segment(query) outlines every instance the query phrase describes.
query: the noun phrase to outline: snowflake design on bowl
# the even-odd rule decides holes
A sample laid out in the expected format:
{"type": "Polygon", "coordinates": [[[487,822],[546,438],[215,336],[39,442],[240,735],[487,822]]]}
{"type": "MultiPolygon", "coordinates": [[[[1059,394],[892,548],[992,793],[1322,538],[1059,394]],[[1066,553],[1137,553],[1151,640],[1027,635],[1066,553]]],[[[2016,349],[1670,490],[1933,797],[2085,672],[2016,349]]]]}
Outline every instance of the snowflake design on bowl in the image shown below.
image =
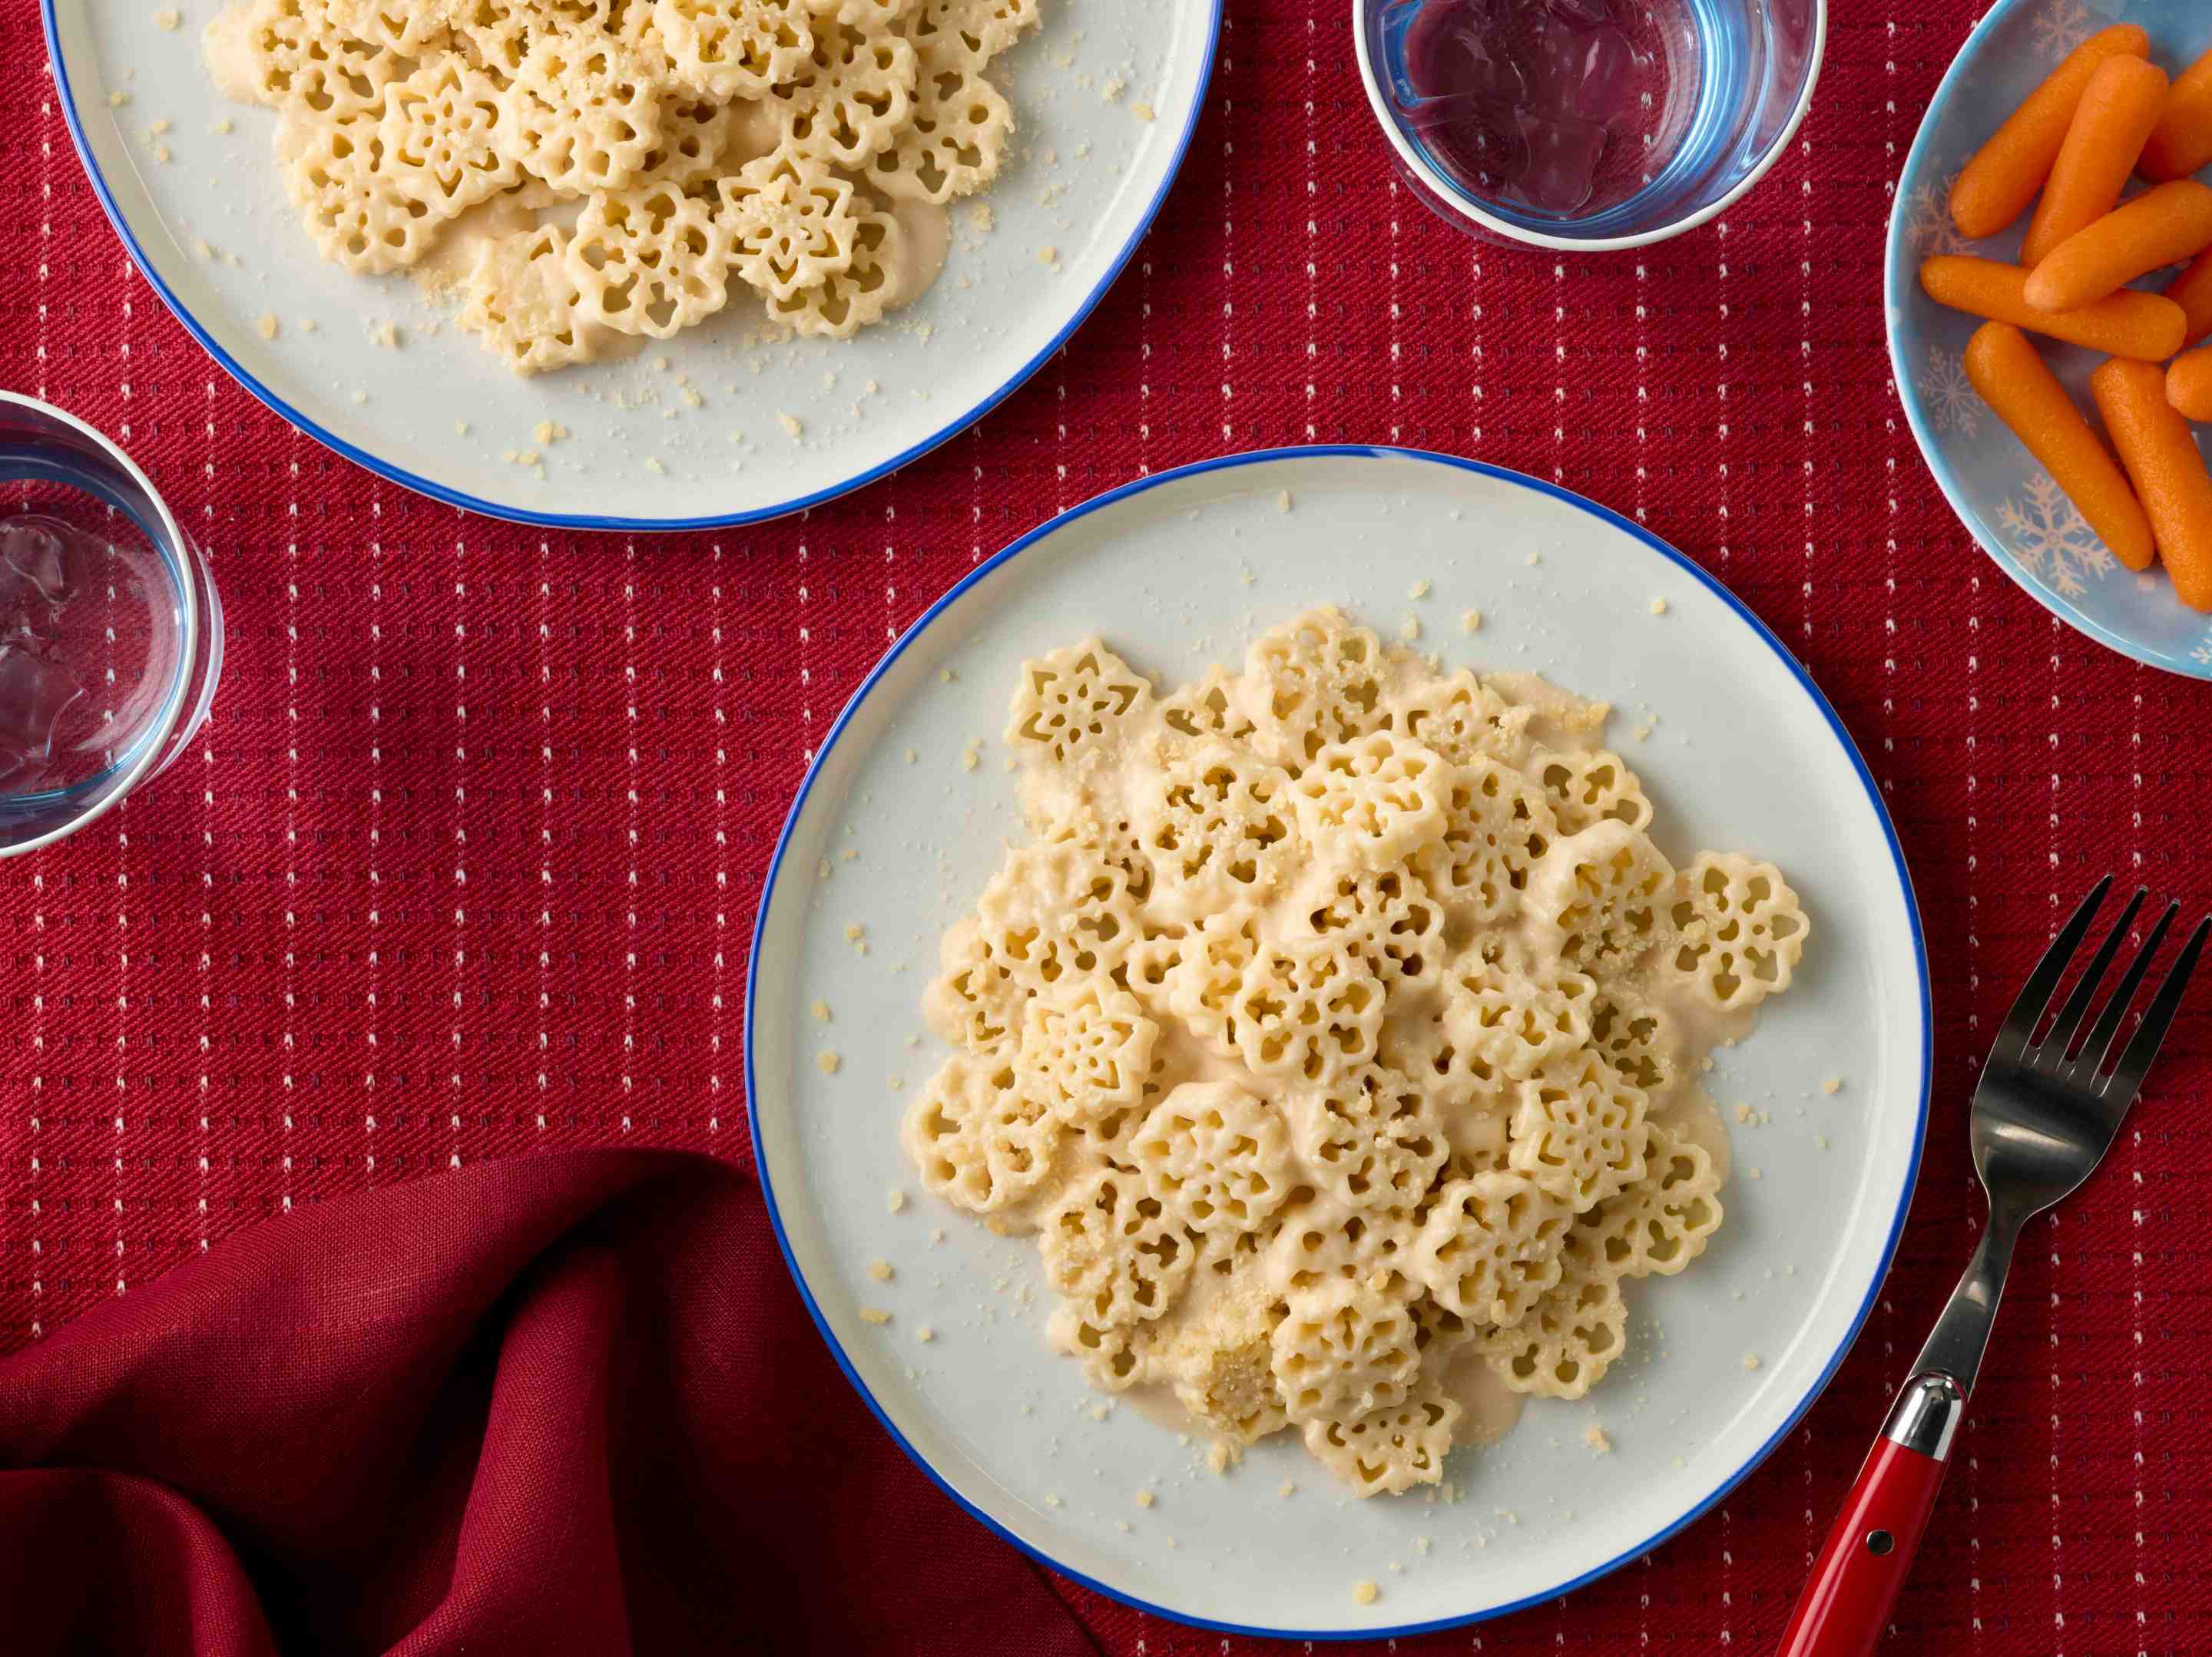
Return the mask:
{"type": "Polygon", "coordinates": [[[1998,507],[1997,523],[2008,551],[2028,572],[2063,598],[2079,598],[2087,589],[2088,578],[2108,576],[2118,562],[2052,478],[2040,472],[2029,479],[2025,487],[2026,501],[2010,497],[1998,507]]]}
{"type": "Polygon", "coordinates": [[[1978,434],[1981,416],[1986,405],[1968,379],[1960,355],[1936,346],[1929,348],[1927,367],[1919,385],[1929,409],[1931,423],[1938,433],[1955,433],[1971,439],[1978,434]]]}
{"type": "Polygon", "coordinates": [[[1907,197],[1905,223],[1906,240],[1916,255],[1922,259],[1938,255],[1963,253],[1969,251],[1969,242],[1956,230],[1948,209],[1949,192],[1958,173],[1954,171],[1944,176],[1940,183],[1923,182],[1907,197]]]}
{"type": "Polygon", "coordinates": [[[2045,58],[2065,58],[2092,34],[2097,24],[2084,0],[2051,0],[2051,3],[2033,18],[2031,25],[2032,39],[2035,50],[2045,58]]]}

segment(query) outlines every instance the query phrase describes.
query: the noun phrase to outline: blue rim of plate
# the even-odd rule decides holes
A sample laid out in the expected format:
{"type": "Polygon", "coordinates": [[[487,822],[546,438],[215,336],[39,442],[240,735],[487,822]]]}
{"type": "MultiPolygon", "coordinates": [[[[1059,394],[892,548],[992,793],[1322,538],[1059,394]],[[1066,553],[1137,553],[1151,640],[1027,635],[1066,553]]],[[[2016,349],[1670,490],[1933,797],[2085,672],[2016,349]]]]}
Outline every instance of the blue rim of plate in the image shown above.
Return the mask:
{"type": "Polygon", "coordinates": [[[1924,464],[1960,524],[2001,571],[2047,610],[2096,642],[2144,665],[2191,680],[2212,679],[2212,665],[2201,670],[2149,653],[2146,646],[2115,630],[2037,581],[1981,527],[1978,511],[1972,506],[1909,388],[1914,382],[1900,354],[1899,325],[1905,307],[1918,291],[1904,274],[1908,265],[1917,271],[1917,260],[1903,258],[1908,193],[1898,185],[1921,169],[1932,141],[1938,114],[1987,37],[2016,9],[2036,0],[1998,0],[1969,33],[1930,99],[1892,191],[1893,199],[1884,246],[1884,314],[1886,345],[1898,398],[1924,464]]]}
{"type": "Polygon", "coordinates": [[[957,581],[900,636],[848,701],[809,766],[781,831],[762,888],[745,976],[744,1063],[748,1125],[758,1178],[777,1245],[801,1299],[843,1374],[893,1442],[962,1510],[1030,1558],[1094,1593],[1180,1625],[1254,1638],[1335,1642],[1405,1637],[1468,1626],[1547,1603],[1601,1578],[1666,1542],[1718,1504],[1785,1439],[1823,1393],[1861,1333],[1892,1264],[1915,1190],[1929,1119],[1932,1068],[1932,997],[1923,926],[1904,853],[1877,785],[1836,711],[1790,652],[1754,613],[1705,569],[1640,525],[1572,491],[1507,469],[1452,455],[1387,445],[1322,445],[1271,448],[1215,458],[1137,479],[1090,498],[1026,533],[957,581]],[[1921,1031],[1919,1096],[1907,1174],[1875,1271],[1847,1332],[1826,1361],[1818,1379],[1765,1443],[1686,1512],[1642,1542],[1570,1581],[1508,1604],[1429,1622],[1370,1629],[1306,1631],[1259,1628],[1189,1616],[1120,1591],[1072,1569],[999,1524],[962,1496],[902,1434],[862,1380],[835,1336],[795,1258],[773,1189],[756,1108],[754,1017],[764,933],[780,874],[813,786],[857,711],[897,659],[965,593],[1024,551],[1074,522],[1138,493],[1206,473],[1284,460],[1358,456],[1441,464],[1527,489],[1569,505],[1629,535],[1658,553],[1721,599],[1782,661],[1826,721],[1860,780],[1890,851],[1913,942],[1921,1031]]]}
{"type": "Polygon", "coordinates": [[[538,513],[484,501],[403,470],[338,438],[299,412],[260,382],[221,347],[163,281],[143,250],[112,194],[85,137],[57,35],[56,0],[40,0],[41,23],[49,60],[73,147],[103,211],[137,267],[171,313],[217,364],[255,398],[289,423],[375,476],[432,499],[497,519],[536,527],[629,533],[678,532],[733,528],[769,521],[827,503],[887,476],[963,433],[992,412],[1067,343],[1115,282],[1150,229],[1178,176],[1204,110],[1217,57],[1226,0],[1200,0],[1211,13],[1205,52],[1186,120],[1158,189],[1106,271],[1052,339],[999,387],[965,411],[904,452],[845,482],[787,501],[731,514],[677,520],[538,513]]]}

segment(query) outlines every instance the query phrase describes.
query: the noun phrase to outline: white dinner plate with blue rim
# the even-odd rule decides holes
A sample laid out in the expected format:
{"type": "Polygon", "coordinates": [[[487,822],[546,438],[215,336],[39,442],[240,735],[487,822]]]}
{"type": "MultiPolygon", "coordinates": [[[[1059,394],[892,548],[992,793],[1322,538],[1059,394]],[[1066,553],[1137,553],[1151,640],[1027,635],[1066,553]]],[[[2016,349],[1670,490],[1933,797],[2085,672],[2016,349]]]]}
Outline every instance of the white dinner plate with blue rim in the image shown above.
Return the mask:
{"type": "Polygon", "coordinates": [[[884,476],[967,428],[1018,386],[1061,346],[1109,288],[1159,208],[1199,119],[1220,21],[1222,0],[1045,0],[1043,25],[992,65],[1018,123],[1006,165],[987,193],[953,206],[953,246],[943,275],[919,301],[850,340],[748,344],[760,307],[746,303],[629,360],[518,379],[404,276],[358,277],[320,259],[286,200],[270,150],[276,113],[222,98],[205,73],[198,39],[218,0],[180,0],[176,9],[41,0],[58,98],[94,188],[134,259],[174,313],[228,372],[286,420],[383,476],[453,504],[523,523],[601,530],[704,528],[759,521],[818,503],[884,476]],[[537,435],[549,421],[569,434],[554,444],[537,435]]]}
{"type": "Polygon", "coordinates": [[[1332,448],[1266,452],[1198,464],[1118,489],[1054,519],[968,575],[895,645],[826,735],[786,825],[764,890],[747,981],[747,1078],[758,1167],[785,1255],[825,1338],[886,1429],[953,1498],[984,1524],[1073,1578],[1169,1618],[1227,1630],[1332,1637],[1405,1633],[1489,1617],[1560,1593],[1638,1557],[1709,1508],[1779,1442],[1832,1375],[1868,1311],[1894,1247],[1917,1167],[1930,1057],[1927,972],[1906,871],[1873,782],[1832,712],[1779,642],[1710,577],[1633,524],[1547,484],[1469,462],[1404,451],[1332,448]],[[1022,659],[1096,632],[1140,668],[1180,681],[1215,659],[1235,665],[1254,634],[1321,601],[1336,601],[1393,637],[1412,619],[1446,662],[1534,671],[1616,705],[1613,735],[1647,782],[1668,853],[1725,847],[1778,861],[1802,895],[1815,930],[1796,986],[1707,1078],[1735,1139],[1726,1226],[1692,1270],[1637,1285],[1628,1358],[1582,1402],[1534,1401],[1503,1443],[1456,1452],[1446,1469],[1455,1497],[1349,1498],[1288,1434],[1263,1442],[1224,1474],[1207,1469],[1205,1444],[1106,1403],[1042,1337],[1047,1299],[1031,1241],[1000,1237],[922,1193],[898,1143],[901,1113],[945,1056],[916,1009],[945,928],[972,905],[1020,824],[999,737],[1022,659]],[[1611,1440],[1603,1455],[1584,1441],[1593,1423],[1611,1440]]]}
{"type": "MultiPolygon", "coordinates": [[[[2045,607],[2092,638],[2143,663],[2197,678],[2212,678],[2212,619],[2182,606],[2161,570],[2136,574],[2122,568],[2051,478],[1970,386],[1962,367],[1963,350],[1980,319],[1938,306],[1919,288],[1918,265],[1932,253],[1966,253],[2014,261],[2028,215],[1999,235],[1971,245],[1958,235],[1946,208],[1951,184],[1967,160],[2068,52],[2100,27],[2135,21],[2149,32],[2158,61],[2176,74],[2212,46],[2212,8],[2201,0],[2113,0],[2093,9],[2081,0],[1998,0],[1970,35],[1933,97],[1899,177],[1893,205],[1886,257],[1886,313],[1893,373],[1911,430],[1941,489],[1966,525],[2001,569],[2045,607]]],[[[2102,355],[2038,337],[2038,347],[2095,424],[2087,381],[2102,355]]],[[[2134,285],[2156,290],[2172,277],[2163,271],[2134,285]]]]}

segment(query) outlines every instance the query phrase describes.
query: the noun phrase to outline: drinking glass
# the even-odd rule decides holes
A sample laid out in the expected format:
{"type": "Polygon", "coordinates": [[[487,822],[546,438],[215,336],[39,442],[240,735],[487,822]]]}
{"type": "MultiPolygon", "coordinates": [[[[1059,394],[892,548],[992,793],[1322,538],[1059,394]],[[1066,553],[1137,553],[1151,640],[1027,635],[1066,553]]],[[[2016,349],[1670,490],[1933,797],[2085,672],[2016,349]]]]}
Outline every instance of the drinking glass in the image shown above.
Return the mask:
{"type": "Polygon", "coordinates": [[[70,415],[27,398],[0,391],[0,857],[32,851],[82,828],[172,762],[204,720],[221,673],[223,627],[219,601],[202,555],[143,472],[114,444],[70,415]]]}
{"type": "Polygon", "coordinates": [[[1677,234],[1716,215],[1751,186],[1777,157],[1802,118],[1817,78],[1826,29],[1826,0],[1355,0],[1357,49],[1370,100],[1402,171],[1425,201],[1452,224],[1483,238],[1585,252],[1638,246],[1677,234]]]}

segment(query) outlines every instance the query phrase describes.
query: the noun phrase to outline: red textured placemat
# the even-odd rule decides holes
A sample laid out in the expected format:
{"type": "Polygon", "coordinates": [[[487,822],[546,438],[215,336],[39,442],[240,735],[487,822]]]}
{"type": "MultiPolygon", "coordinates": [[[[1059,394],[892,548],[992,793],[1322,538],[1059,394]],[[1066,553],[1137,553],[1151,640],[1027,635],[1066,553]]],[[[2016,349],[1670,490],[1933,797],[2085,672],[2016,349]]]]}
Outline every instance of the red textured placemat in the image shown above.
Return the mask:
{"type": "MultiPolygon", "coordinates": [[[[2061,907],[2106,866],[2202,905],[2212,890],[2202,831],[2212,692],[2130,665],[2062,628],[1989,565],[1942,504],[1899,415],[1882,342],[1880,255],[1891,185],[1926,99],[1978,9],[1964,0],[1838,0],[1819,97],[1792,153],[1720,222],[1643,254],[1559,259],[1467,241],[1395,185],[1358,86],[1342,0],[1235,0],[1206,115],[1157,230],[1073,346],[981,427],[873,489],[779,525],[664,540],[550,537],[460,515],[382,483],[288,429],[214,369],[126,263],[72,155],[27,3],[0,22],[0,378],[118,434],[209,546],[229,618],[230,660],[205,737],[161,782],[62,849],[0,865],[0,1350],[24,1343],[250,1223],[336,1193],[529,1147],[623,1142],[707,1149],[746,1165],[739,1049],[744,944],[773,836],[815,739],[887,640],[972,562],[1054,512],[1147,470],[1268,443],[1383,440],[1465,453],[1564,482],[1646,523],[1720,575],[1803,657],[1862,745],[1904,836],[1929,927],[1938,1019],[1935,1131],[1899,1264],[1855,1355],[1817,1412],[1718,1512],[1656,1555],[1553,1607],[1435,1641],[1444,1650],[1764,1648],[1978,1223],[1962,1125],[1978,1053],[2061,907]]],[[[2151,1102],[2092,1188],[2029,1241],[1937,1525],[1899,1612],[1901,1648],[1997,1653],[2198,1651],[2212,1647],[2212,1598],[2195,1543],[2212,1518],[2212,1320],[2201,1218],[2212,1183],[2205,1012],[2184,1013],[2151,1102]]],[[[1115,1654],[1241,1650],[1062,1587],[1115,1654]]]]}

